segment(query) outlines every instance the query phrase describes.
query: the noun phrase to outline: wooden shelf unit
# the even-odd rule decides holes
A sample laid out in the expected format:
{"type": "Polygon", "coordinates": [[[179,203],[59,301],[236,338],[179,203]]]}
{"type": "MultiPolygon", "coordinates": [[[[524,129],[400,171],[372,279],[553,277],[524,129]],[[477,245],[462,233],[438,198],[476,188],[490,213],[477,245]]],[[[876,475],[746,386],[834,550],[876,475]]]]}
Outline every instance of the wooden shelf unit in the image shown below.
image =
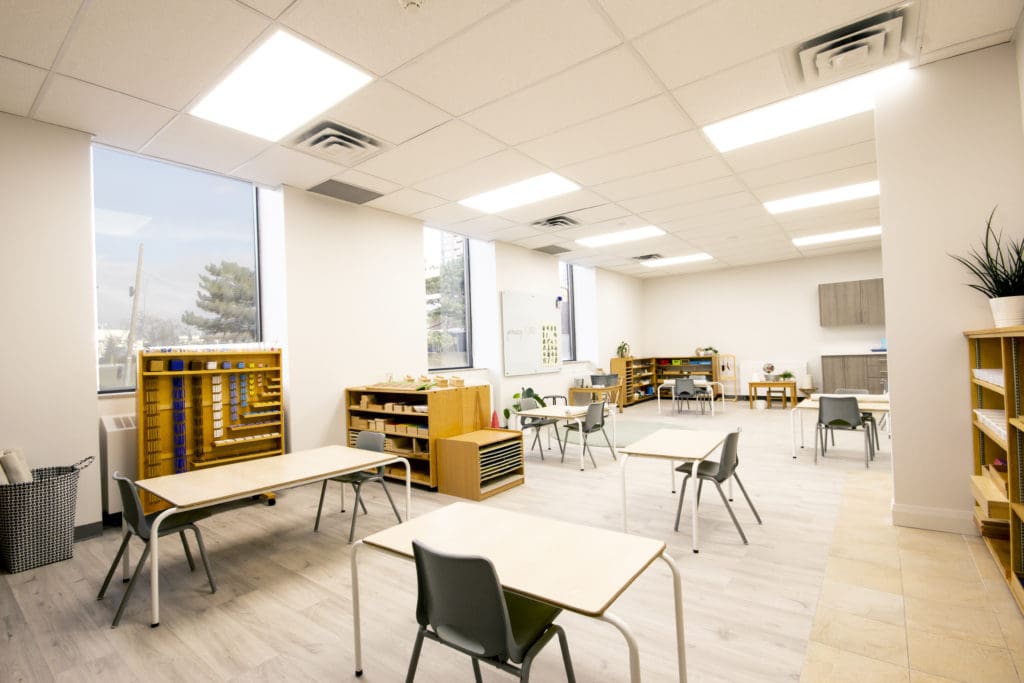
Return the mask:
{"type": "Polygon", "coordinates": [[[523,450],[523,437],[521,431],[489,428],[438,440],[439,492],[477,501],[487,498],[524,483],[525,477],[523,450]]]}
{"type": "MultiPolygon", "coordinates": [[[[436,489],[438,485],[437,440],[480,429],[489,423],[490,387],[486,385],[463,387],[434,388],[421,391],[402,386],[372,385],[345,389],[345,396],[348,442],[353,446],[360,431],[366,430],[385,433],[385,451],[407,458],[410,463],[410,478],[415,483],[436,489]]],[[[387,477],[404,480],[405,469],[401,464],[386,466],[387,477]]]]}
{"type": "Polygon", "coordinates": [[[975,521],[991,554],[1020,608],[1024,612],[1024,484],[1024,330],[1024,326],[987,330],[969,331],[964,333],[968,341],[972,420],[973,472],[968,485],[975,500],[975,521]],[[974,376],[975,369],[998,370],[1002,373],[987,373],[984,379],[974,376]],[[998,459],[1006,463],[1006,472],[998,471],[993,464],[998,459]],[[979,415],[976,410],[987,411],[979,415]]]}
{"type": "MultiPolygon", "coordinates": [[[[141,479],[284,453],[284,426],[281,389],[281,350],[248,350],[212,350],[206,351],[144,350],[139,353],[137,390],[138,442],[138,472],[141,479]]],[[[168,507],[164,501],[146,492],[141,492],[144,510],[148,514],[168,507]]]]}
{"type": "MultiPolygon", "coordinates": [[[[624,379],[624,405],[630,405],[657,397],[658,384],[681,377],[703,378],[715,382],[719,382],[719,358],[717,354],[708,356],[672,356],[612,358],[610,362],[611,371],[624,379]]],[[[720,392],[720,387],[713,387],[716,393],[720,392]]]]}

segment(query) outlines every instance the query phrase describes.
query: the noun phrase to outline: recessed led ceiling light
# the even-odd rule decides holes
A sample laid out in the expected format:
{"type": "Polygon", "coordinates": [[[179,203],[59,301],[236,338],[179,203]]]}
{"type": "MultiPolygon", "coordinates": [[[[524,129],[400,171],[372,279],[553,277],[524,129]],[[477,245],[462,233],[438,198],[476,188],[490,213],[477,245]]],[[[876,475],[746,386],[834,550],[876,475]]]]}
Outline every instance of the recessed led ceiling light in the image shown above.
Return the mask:
{"type": "Polygon", "coordinates": [[[457,203],[487,213],[496,213],[507,209],[525,205],[577,190],[579,186],[571,181],[555,173],[546,173],[464,199],[457,203]]]}
{"type": "Polygon", "coordinates": [[[684,256],[645,260],[641,263],[648,268],[655,268],[681,264],[691,263],[712,260],[712,256],[706,253],[697,253],[684,256]]]}
{"type": "Polygon", "coordinates": [[[650,225],[628,230],[589,237],[576,240],[576,243],[593,248],[643,239],[664,235],[665,231],[655,226],[650,225]]]}
{"type": "Polygon", "coordinates": [[[882,230],[881,226],[868,227],[801,237],[792,239],[792,243],[796,246],[804,246],[855,239],[865,237],[881,235],[882,230]]]}
{"type": "Polygon", "coordinates": [[[764,202],[764,207],[772,214],[784,213],[809,208],[880,195],[880,182],[876,180],[817,192],[794,196],[772,201],[764,202]]]}
{"type": "Polygon", "coordinates": [[[372,77],[284,31],[277,31],[242,62],[222,81],[189,111],[193,115],[268,140],[277,141],[311,118],[329,108],[371,81],[372,77]]]}
{"type": "Polygon", "coordinates": [[[875,93],[885,84],[890,83],[908,71],[909,63],[900,63],[859,76],[705,126],[703,130],[720,152],[725,152],[851,116],[875,108],[875,93]]]}

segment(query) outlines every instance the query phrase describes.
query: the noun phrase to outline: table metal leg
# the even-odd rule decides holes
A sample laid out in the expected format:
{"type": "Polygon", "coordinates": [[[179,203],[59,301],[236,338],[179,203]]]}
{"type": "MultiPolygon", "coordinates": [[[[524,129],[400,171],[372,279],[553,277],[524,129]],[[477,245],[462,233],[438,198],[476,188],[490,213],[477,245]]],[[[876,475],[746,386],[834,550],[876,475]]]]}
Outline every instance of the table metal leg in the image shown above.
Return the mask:
{"type": "Polygon", "coordinates": [[[677,657],[679,681],[683,683],[687,680],[685,654],[684,622],[683,615],[683,600],[680,571],[671,557],[664,550],[659,557],[667,563],[672,573],[673,583],[676,635],[677,657]]]}
{"type": "Polygon", "coordinates": [[[639,683],[641,679],[640,674],[639,653],[637,641],[628,626],[622,619],[611,613],[606,612],[597,618],[613,625],[621,632],[625,639],[628,647],[629,653],[630,683],[639,683]]]}
{"type": "MultiPolygon", "coordinates": [[[[792,458],[796,459],[796,420],[797,422],[796,414],[799,409],[794,407],[791,411],[791,430],[792,452],[792,458]]],[[[802,437],[802,428],[801,430],[801,439],[802,437]]]]}
{"type": "Polygon", "coordinates": [[[158,514],[151,525],[149,545],[150,553],[150,567],[151,575],[150,579],[151,605],[151,627],[159,627],[159,552],[158,548],[159,534],[159,527],[162,521],[170,515],[177,511],[176,507],[171,507],[158,514]]]}
{"type": "Polygon", "coordinates": [[[628,533],[627,522],[627,500],[626,477],[626,465],[629,455],[628,453],[622,453],[620,463],[621,496],[622,500],[622,515],[623,531],[628,533]]]}
{"type": "Polygon", "coordinates": [[[577,434],[578,434],[580,451],[580,471],[584,471],[584,458],[585,452],[583,428],[583,420],[578,418],[575,421],[578,427],[577,434]]]}
{"type": "Polygon", "coordinates": [[[406,499],[406,521],[411,520],[411,470],[409,461],[405,458],[397,458],[396,461],[400,462],[404,465],[405,469],[406,499]]]}
{"type": "Polygon", "coordinates": [[[699,477],[696,476],[699,463],[695,462],[693,466],[692,474],[695,475],[690,477],[692,494],[691,498],[692,512],[693,517],[692,524],[692,549],[694,553],[699,553],[698,509],[698,485],[699,477]]]}
{"type": "Polygon", "coordinates": [[[355,669],[355,677],[361,677],[363,673],[361,658],[361,631],[358,577],[357,558],[358,552],[363,545],[363,540],[358,540],[353,544],[350,562],[351,566],[353,619],[355,669]]]}
{"type": "Polygon", "coordinates": [[[670,472],[671,482],[671,490],[672,494],[676,494],[676,488],[675,469],[676,465],[675,461],[669,461],[670,472]]]}

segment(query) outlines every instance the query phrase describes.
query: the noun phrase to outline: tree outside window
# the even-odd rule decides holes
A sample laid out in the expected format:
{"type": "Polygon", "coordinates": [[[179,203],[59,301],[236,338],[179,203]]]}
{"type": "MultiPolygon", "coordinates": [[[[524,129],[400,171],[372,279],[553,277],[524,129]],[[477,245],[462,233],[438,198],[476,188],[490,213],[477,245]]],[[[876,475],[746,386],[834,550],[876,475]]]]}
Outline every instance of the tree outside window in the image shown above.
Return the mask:
{"type": "Polygon", "coordinates": [[[424,228],[425,281],[427,332],[428,366],[432,370],[470,367],[472,363],[469,307],[468,264],[468,238],[430,228],[424,228]]]}

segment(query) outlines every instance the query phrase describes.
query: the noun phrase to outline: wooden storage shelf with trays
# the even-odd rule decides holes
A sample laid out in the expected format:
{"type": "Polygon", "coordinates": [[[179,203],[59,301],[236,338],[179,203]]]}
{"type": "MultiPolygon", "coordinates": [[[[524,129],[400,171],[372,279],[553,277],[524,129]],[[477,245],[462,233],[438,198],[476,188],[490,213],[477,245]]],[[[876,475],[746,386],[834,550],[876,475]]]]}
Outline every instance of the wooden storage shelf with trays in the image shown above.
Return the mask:
{"type": "Polygon", "coordinates": [[[477,501],[487,498],[524,483],[525,478],[522,431],[488,428],[438,440],[439,492],[477,501]]]}
{"type": "Polygon", "coordinates": [[[622,404],[626,406],[654,398],[656,387],[654,380],[655,371],[653,358],[616,357],[610,360],[610,372],[619,375],[623,387],[624,395],[622,404]]]}
{"type": "MultiPolygon", "coordinates": [[[[354,445],[359,432],[365,430],[385,433],[385,451],[407,458],[410,464],[410,477],[412,482],[432,488],[438,487],[437,440],[482,428],[487,424],[490,404],[489,385],[461,387],[436,387],[420,391],[400,383],[350,387],[345,390],[348,443],[354,445]]],[[[386,466],[386,476],[404,481],[405,469],[401,464],[386,466]]]]}
{"type": "MultiPolygon", "coordinates": [[[[660,356],[654,358],[656,387],[666,381],[689,377],[705,379],[709,382],[719,382],[718,372],[719,364],[717,354],[706,356],[660,356]]],[[[710,390],[714,398],[719,391],[719,387],[711,386],[710,390]]]]}
{"type": "MultiPolygon", "coordinates": [[[[281,390],[281,351],[276,349],[225,349],[204,351],[146,350],[139,352],[137,394],[138,438],[138,476],[142,479],[284,453],[284,427],[281,390]]],[[[142,491],[142,501],[146,514],[166,508],[166,502],[142,491]]]]}
{"type": "Polygon", "coordinates": [[[975,521],[981,532],[984,541],[1020,608],[1024,612],[1024,461],[1024,420],[1021,416],[1024,411],[1024,326],[964,332],[968,340],[972,415],[973,473],[969,485],[975,504],[975,521]],[[997,460],[1004,461],[1006,472],[1001,472],[995,466],[997,460]]]}

